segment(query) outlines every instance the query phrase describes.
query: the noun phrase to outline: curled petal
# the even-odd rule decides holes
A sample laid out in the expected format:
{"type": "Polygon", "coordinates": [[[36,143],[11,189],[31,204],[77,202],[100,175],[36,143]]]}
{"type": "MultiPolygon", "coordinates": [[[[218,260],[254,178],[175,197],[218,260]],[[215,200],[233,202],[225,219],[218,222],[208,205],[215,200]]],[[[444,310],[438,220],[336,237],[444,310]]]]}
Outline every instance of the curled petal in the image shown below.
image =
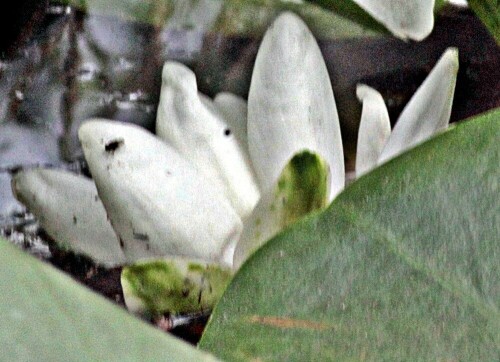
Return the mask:
{"type": "Polygon", "coordinates": [[[356,160],[356,176],[358,177],[376,167],[379,158],[383,148],[391,132],[391,126],[387,108],[382,97],[379,92],[365,85],[357,85],[357,96],[363,105],[361,119],[359,127],[358,136],[356,160]]]}
{"type": "Polygon", "coordinates": [[[79,135],[85,156],[110,220],[122,243],[124,252],[128,259],[135,260],[142,258],[168,256],[200,259],[209,262],[220,262],[225,248],[239,238],[242,226],[240,218],[225,197],[222,190],[205,178],[186,160],[171,147],[145,130],[137,126],[112,121],[92,120],[83,124],[79,131],[79,135]]]}
{"type": "Polygon", "coordinates": [[[327,69],[316,41],[304,22],[294,14],[287,12],[279,16],[267,31],[259,49],[252,77],[248,101],[248,142],[251,159],[263,192],[269,192],[276,183],[281,171],[293,156],[299,152],[306,150],[317,153],[328,163],[331,173],[329,177],[329,201],[344,187],[344,165],[341,135],[337,111],[327,69]]]}
{"type": "Polygon", "coordinates": [[[201,261],[178,259],[159,259],[148,261],[141,261],[124,268],[121,275],[121,282],[126,306],[133,313],[155,318],[167,314],[181,314],[192,313],[212,309],[221,296],[231,278],[231,273],[217,265],[208,264],[201,261]]]}
{"type": "Polygon", "coordinates": [[[19,172],[13,177],[12,186],[16,197],[27,206],[30,211],[36,216],[41,226],[55,241],[92,258],[98,263],[108,266],[120,265],[126,262],[125,256],[120,247],[119,241],[108,220],[94,183],[89,179],[66,171],[46,169],[34,169],[19,172]]]}
{"type": "Polygon", "coordinates": [[[286,227],[311,212],[326,207],[328,200],[328,178],[329,172],[328,165],[319,155],[304,151],[294,156],[284,169],[273,189],[264,194],[251,215],[244,223],[244,231],[234,253],[233,267],[237,269],[256,249],[286,227]]]}
{"type": "Polygon", "coordinates": [[[249,215],[256,204],[260,195],[257,184],[254,180],[252,169],[243,149],[238,144],[234,132],[229,125],[225,122],[223,114],[208,99],[199,96],[195,76],[193,72],[182,64],[167,61],[163,69],[163,80],[157,119],[157,125],[156,130],[158,135],[177,150],[182,156],[194,164],[199,171],[213,182],[218,183],[241,217],[249,215]]]}
{"type": "Polygon", "coordinates": [[[396,36],[402,39],[422,40],[430,34],[434,25],[434,0],[352,0],[355,2],[378,21],[384,25],[388,30],[396,36]]]}
{"type": "Polygon", "coordinates": [[[455,48],[448,48],[437,63],[403,110],[384,148],[380,157],[379,163],[382,163],[415,146],[429,138],[438,132],[447,128],[449,122],[453,100],[458,70],[458,50],[455,48]]]}

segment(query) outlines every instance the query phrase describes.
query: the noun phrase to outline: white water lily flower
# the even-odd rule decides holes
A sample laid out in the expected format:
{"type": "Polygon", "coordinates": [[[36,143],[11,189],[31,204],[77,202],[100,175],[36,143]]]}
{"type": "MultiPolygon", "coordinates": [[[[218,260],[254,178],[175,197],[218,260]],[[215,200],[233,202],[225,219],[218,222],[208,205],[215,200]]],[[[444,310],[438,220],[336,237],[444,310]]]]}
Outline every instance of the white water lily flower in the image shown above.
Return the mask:
{"type": "Polygon", "coordinates": [[[358,137],[358,145],[356,165],[356,175],[360,176],[378,165],[387,161],[425,141],[437,133],[444,130],[448,127],[453,101],[458,69],[458,49],[449,47],[444,53],[405,107],[397,121],[392,133],[387,132],[390,125],[386,107],[380,94],[375,90],[364,85],[358,86],[358,96],[363,103],[363,108],[358,137]]]}
{"type": "MultiPolygon", "coordinates": [[[[163,293],[171,293],[171,308],[188,310],[194,305],[182,306],[183,280],[190,279],[190,292],[212,291],[212,286],[204,284],[207,279],[218,278],[222,287],[227,280],[221,267],[237,268],[261,245],[286,227],[310,212],[326,207],[343,188],[345,177],[342,144],[336,106],[327,70],[316,41],[303,21],[294,14],[284,13],[277,18],[266,34],[258,53],[250,88],[247,117],[246,103],[234,95],[220,94],[213,101],[198,92],[194,73],[180,63],[165,63],[157,124],[158,138],[137,126],[106,120],[89,120],[81,126],[79,134],[83,149],[98,191],[121,246],[120,250],[128,263],[141,261],[122,278],[127,299],[137,311],[152,310],[158,306],[149,306],[151,293],[144,294],[142,281],[152,283],[147,287],[156,294],[156,279],[168,276],[163,293]],[[258,183],[252,178],[254,169],[258,183]]],[[[377,92],[365,86],[358,87],[358,96],[363,102],[362,127],[359,150],[376,153],[360,159],[364,171],[376,165],[386,151],[391,157],[408,146],[422,141],[429,132],[439,130],[449,113],[456,75],[456,50],[448,50],[410,102],[387,141],[388,117],[383,101],[377,92]],[[378,140],[370,142],[373,132],[378,140]]],[[[60,204],[71,203],[78,198],[61,194],[60,204]]]]}
{"type": "MultiPolygon", "coordinates": [[[[245,216],[245,240],[241,242],[238,264],[265,241],[308,212],[325,206],[343,188],[344,176],[343,155],[338,118],[327,70],[316,42],[304,23],[295,15],[286,12],[278,18],[266,36],[256,64],[250,94],[250,131],[246,132],[246,103],[235,95],[221,94],[213,101],[198,93],[195,76],[188,68],[177,63],[165,63],[157,124],[158,133],[165,141],[134,125],[99,119],[84,122],[79,131],[80,141],[100,197],[119,240],[120,250],[117,254],[117,263],[164,257],[231,266],[242,227],[241,216],[245,216]],[[259,189],[254,181],[252,167],[259,173],[266,191],[258,205],[259,189]],[[252,147],[251,163],[247,151],[252,147]],[[259,95],[266,98],[259,104],[259,95]],[[265,172],[272,168],[271,175],[265,172]]],[[[72,214],[75,197],[62,191],[57,202],[46,205],[53,211],[59,209],[72,214]]],[[[79,231],[67,222],[59,225],[68,229],[65,239],[75,238],[79,231]]],[[[107,224],[103,213],[93,212],[89,206],[86,211],[97,219],[91,222],[107,224]]],[[[40,183],[25,183],[19,195],[34,192],[40,183]]],[[[44,212],[26,198],[22,199],[40,218],[44,212]]],[[[47,193],[48,197],[58,188],[65,189],[67,183],[62,181],[47,193]]],[[[94,251],[96,261],[101,260],[94,251]]]]}
{"type": "MultiPolygon", "coordinates": [[[[286,12],[276,20],[264,39],[255,67],[249,99],[248,137],[244,137],[244,119],[236,120],[237,116],[244,116],[244,102],[228,95],[221,95],[213,102],[197,92],[195,73],[179,63],[169,62],[164,65],[162,90],[157,122],[157,133],[167,143],[162,148],[154,137],[129,125],[95,121],[84,123],[79,133],[86,158],[113,225],[125,245],[125,252],[128,258],[146,258],[150,252],[143,247],[155,240],[155,253],[188,258],[200,258],[206,261],[232,263],[236,242],[245,247],[240,248],[238,264],[259,246],[286,226],[312,210],[323,207],[342,189],[344,181],[343,155],[339,123],[329,77],[316,41],[304,23],[295,15],[286,12]],[[238,202],[251,212],[245,211],[245,240],[238,240],[236,231],[229,233],[231,241],[221,235],[219,259],[205,253],[214,251],[216,247],[204,245],[208,242],[198,235],[187,235],[190,229],[203,230],[215,212],[202,207],[204,203],[228,205],[241,213],[238,202]],[[251,153],[252,165],[261,177],[262,189],[266,191],[258,205],[254,208],[258,194],[244,148],[245,138],[251,153]],[[178,171],[192,168],[198,175],[180,175],[174,186],[168,188],[172,175],[165,176],[165,169],[170,168],[168,161],[176,166],[178,171]],[[191,250],[180,253],[173,248],[170,234],[180,230],[191,250]],[[146,206],[165,202],[169,207],[146,210],[146,206]],[[190,205],[187,214],[176,211],[187,201],[190,205]],[[142,242],[133,235],[148,235],[148,243],[142,242]],[[191,188],[196,177],[206,181],[191,188]],[[196,219],[195,215],[206,215],[206,220],[196,219]],[[180,190],[191,197],[179,197],[180,190]],[[233,133],[230,124],[239,130],[233,133]],[[249,204],[248,195],[254,200],[249,204]],[[265,99],[259,104],[259,96],[265,99]],[[163,250],[158,244],[163,242],[163,250]]],[[[222,212],[215,215],[222,225],[228,219],[222,212]]],[[[229,227],[222,230],[237,230],[229,227]]]]}
{"type": "Polygon", "coordinates": [[[402,39],[422,40],[430,34],[434,25],[434,0],[352,0],[382,24],[394,35],[402,39]]]}

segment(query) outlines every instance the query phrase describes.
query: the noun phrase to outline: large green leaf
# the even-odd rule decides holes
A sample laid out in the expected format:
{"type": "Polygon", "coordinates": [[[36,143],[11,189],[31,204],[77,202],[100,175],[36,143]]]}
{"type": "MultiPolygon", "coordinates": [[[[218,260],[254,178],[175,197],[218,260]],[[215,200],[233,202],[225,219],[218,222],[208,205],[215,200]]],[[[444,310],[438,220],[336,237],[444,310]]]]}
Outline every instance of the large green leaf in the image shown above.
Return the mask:
{"type": "Polygon", "coordinates": [[[500,45],[500,2],[497,0],[468,0],[469,6],[470,6],[486,26],[489,30],[495,39],[498,45],[500,45]]]}
{"type": "Polygon", "coordinates": [[[212,316],[200,346],[228,360],[373,360],[492,361],[500,359],[500,205],[498,201],[500,173],[500,108],[473,120],[468,121],[378,168],[352,184],[323,212],[310,217],[273,239],[251,257],[235,277],[212,316]]]}
{"type": "Polygon", "coordinates": [[[4,240],[0,240],[0,314],[2,319],[0,325],[0,338],[2,345],[0,356],[1,361],[155,361],[159,360],[172,361],[214,361],[214,358],[193,348],[185,343],[156,330],[128,314],[123,310],[91,292],[51,267],[21,252],[4,240]]]}

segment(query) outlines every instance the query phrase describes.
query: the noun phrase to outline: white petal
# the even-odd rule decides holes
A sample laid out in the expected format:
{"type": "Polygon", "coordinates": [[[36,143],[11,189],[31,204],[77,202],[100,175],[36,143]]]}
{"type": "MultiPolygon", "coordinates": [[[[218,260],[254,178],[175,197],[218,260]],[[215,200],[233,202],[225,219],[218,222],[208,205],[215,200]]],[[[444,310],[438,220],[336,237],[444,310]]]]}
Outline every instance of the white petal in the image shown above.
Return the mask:
{"type": "Polygon", "coordinates": [[[187,161],[172,148],[150,133],[137,126],[112,121],[95,120],[84,123],[79,131],[79,135],[85,155],[102,200],[116,232],[124,244],[124,252],[130,260],[154,256],[175,256],[200,259],[211,262],[219,262],[226,247],[239,237],[242,225],[239,217],[218,187],[205,178],[187,161]]]}
{"type": "Polygon", "coordinates": [[[422,40],[430,34],[434,25],[434,0],[353,0],[360,6],[396,36],[403,39],[409,38],[418,41],[422,40]]]}
{"type": "Polygon", "coordinates": [[[380,157],[379,163],[382,163],[421,143],[438,132],[447,128],[449,122],[453,100],[458,70],[458,49],[449,47],[410,100],[402,112],[384,148],[380,157]]]}
{"type": "Polygon", "coordinates": [[[221,296],[232,276],[230,271],[223,269],[218,265],[208,264],[202,261],[179,259],[163,259],[159,260],[142,261],[124,268],[121,277],[121,283],[126,306],[131,312],[151,317],[158,317],[167,313],[174,314],[181,314],[192,313],[212,309],[221,296]]]}
{"type": "Polygon", "coordinates": [[[99,263],[111,266],[123,264],[126,260],[118,239],[107,218],[105,210],[98,196],[96,188],[92,180],[66,171],[46,169],[32,169],[17,173],[13,178],[12,187],[17,198],[24,203],[37,218],[40,224],[55,241],[66,245],[73,250],[87,255],[99,263]]]}
{"type": "Polygon", "coordinates": [[[225,195],[231,202],[233,206],[242,217],[249,215],[259,199],[259,191],[250,166],[231,129],[225,122],[222,114],[214,107],[206,106],[211,103],[206,99],[201,99],[197,91],[196,79],[194,73],[182,64],[167,61],[164,66],[162,87],[158,111],[156,131],[159,136],[170,144],[183,156],[194,164],[204,175],[223,187],[225,195]]]}
{"type": "Polygon", "coordinates": [[[328,202],[328,179],[329,171],[327,163],[318,155],[305,151],[296,155],[286,166],[272,190],[264,194],[251,215],[244,223],[243,233],[234,253],[233,269],[238,269],[245,260],[259,247],[287,226],[313,211],[325,207],[328,202]]]}
{"type": "Polygon", "coordinates": [[[330,200],[344,187],[344,165],[341,135],[337,111],[327,69],[318,46],[313,36],[303,21],[295,15],[287,12],[279,16],[266,32],[258,53],[252,77],[248,102],[248,139],[250,155],[263,192],[268,192],[275,184],[283,168],[296,153],[306,149],[319,154],[327,161],[331,171],[330,180],[330,200]]]}
{"type": "Polygon", "coordinates": [[[356,161],[356,176],[359,177],[375,167],[385,144],[391,132],[391,126],[387,108],[382,97],[379,92],[365,85],[357,85],[357,96],[363,105],[361,119],[358,134],[356,161]]]}
{"type": "Polygon", "coordinates": [[[243,98],[228,92],[222,92],[217,94],[214,99],[214,103],[223,114],[229,127],[233,130],[236,138],[244,150],[248,151],[247,132],[247,103],[243,98]]]}

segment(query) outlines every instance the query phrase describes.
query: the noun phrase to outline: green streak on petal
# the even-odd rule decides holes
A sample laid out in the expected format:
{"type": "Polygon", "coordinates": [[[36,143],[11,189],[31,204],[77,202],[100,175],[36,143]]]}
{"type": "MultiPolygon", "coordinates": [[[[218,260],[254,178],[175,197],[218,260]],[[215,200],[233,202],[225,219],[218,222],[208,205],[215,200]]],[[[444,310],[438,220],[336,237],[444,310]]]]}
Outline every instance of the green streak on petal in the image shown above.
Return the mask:
{"type": "Polygon", "coordinates": [[[296,154],[283,171],[279,179],[278,184],[276,199],[281,199],[283,203],[282,225],[286,226],[312,211],[324,208],[327,204],[328,179],[329,169],[326,163],[316,154],[306,151],[296,154]]]}
{"type": "Polygon", "coordinates": [[[142,305],[140,309],[135,311],[150,316],[157,316],[167,313],[189,313],[211,309],[220,297],[231,277],[231,273],[217,266],[178,260],[156,260],[152,261],[140,262],[124,268],[121,277],[124,293],[127,301],[127,297],[139,300],[142,305]]]}
{"type": "Polygon", "coordinates": [[[257,205],[252,214],[245,222],[243,232],[235,251],[233,268],[237,269],[253,252],[288,226],[311,212],[325,208],[328,203],[330,179],[330,167],[318,154],[305,150],[298,153],[290,160],[281,173],[277,182],[272,189],[265,193],[257,205]]]}

